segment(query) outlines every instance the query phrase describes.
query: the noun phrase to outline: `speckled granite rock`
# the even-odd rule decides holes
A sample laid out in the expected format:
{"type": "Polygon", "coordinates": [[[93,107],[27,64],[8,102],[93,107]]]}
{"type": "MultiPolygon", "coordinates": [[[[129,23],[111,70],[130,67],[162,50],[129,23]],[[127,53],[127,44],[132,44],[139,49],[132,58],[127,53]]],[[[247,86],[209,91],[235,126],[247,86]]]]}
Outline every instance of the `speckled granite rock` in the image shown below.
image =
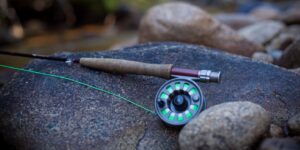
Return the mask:
{"type": "MultiPolygon", "coordinates": [[[[62,80],[25,73],[17,72],[8,83],[3,86],[0,95],[0,137],[21,149],[119,149],[123,148],[152,149],[176,149],[178,145],[177,141],[179,130],[165,126],[158,117],[150,114],[128,103],[103,93],[62,80]]],[[[254,102],[259,104],[272,114],[272,119],[275,124],[281,125],[300,110],[300,80],[299,75],[271,65],[252,61],[244,57],[235,56],[218,52],[202,47],[172,43],[152,43],[154,44],[139,45],[119,51],[98,52],[90,53],[65,53],[60,55],[67,55],[71,57],[104,57],[121,58],[152,63],[173,63],[177,66],[199,69],[206,69],[219,70],[223,72],[223,79],[221,84],[199,84],[208,101],[208,107],[224,102],[241,100],[254,102]]],[[[96,71],[76,65],[69,66],[61,63],[42,60],[34,60],[25,68],[69,77],[95,85],[120,94],[154,110],[153,100],[157,91],[166,80],[153,77],[130,75],[114,75],[96,71]]]]}

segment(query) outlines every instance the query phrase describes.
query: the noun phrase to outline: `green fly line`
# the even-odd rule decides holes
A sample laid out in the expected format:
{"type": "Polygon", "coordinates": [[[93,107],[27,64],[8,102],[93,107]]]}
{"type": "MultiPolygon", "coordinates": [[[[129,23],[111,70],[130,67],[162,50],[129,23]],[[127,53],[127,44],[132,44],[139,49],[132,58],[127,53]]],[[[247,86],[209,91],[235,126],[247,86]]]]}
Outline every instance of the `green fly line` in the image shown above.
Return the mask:
{"type": "Polygon", "coordinates": [[[51,77],[68,81],[81,85],[82,85],[95,90],[108,94],[125,101],[130,103],[150,113],[155,114],[155,112],[147,108],[146,107],[139,104],[125,97],[121,96],[118,94],[112,92],[86,83],[73,79],[63,76],[53,74],[45,73],[37,71],[29,70],[21,68],[11,66],[0,64],[0,68],[1,67],[18,71],[20,71],[35,74],[41,75],[44,76],[51,77]]]}

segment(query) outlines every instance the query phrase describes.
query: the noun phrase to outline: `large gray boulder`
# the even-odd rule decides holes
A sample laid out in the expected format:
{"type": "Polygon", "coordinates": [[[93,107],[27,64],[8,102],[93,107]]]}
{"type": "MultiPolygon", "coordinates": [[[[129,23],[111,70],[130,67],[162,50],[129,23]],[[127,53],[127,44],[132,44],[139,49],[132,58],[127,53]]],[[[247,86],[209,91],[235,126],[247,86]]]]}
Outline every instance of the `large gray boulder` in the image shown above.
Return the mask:
{"type": "MultiPolygon", "coordinates": [[[[63,80],[25,73],[17,72],[8,83],[3,86],[0,95],[0,138],[19,149],[127,149],[178,149],[178,139],[179,129],[165,126],[157,116],[148,113],[136,107],[129,103],[101,92],[63,80]]],[[[223,72],[223,81],[219,84],[207,84],[199,83],[208,101],[208,107],[224,102],[235,101],[251,101],[258,104],[271,113],[273,123],[283,125],[290,117],[300,111],[300,76],[292,72],[271,65],[258,62],[254,62],[247,58],[228,54],[197,46],[173,43],[151,43],[131,47],[118,51],[83,53],[62,53],[57,55],[72,57],[102,57],[121,58],[152,63],[172,63],[176,66],[197,69],[206,69],[219,70],[223,72]]],[[[34,60],[24,68],[70,77],[122,95],[154,111],[153,101],[156,93],[159,88],[166,80],[154,77],[131,75],[115,75],[89,69],[75,64],[70,66],[63,63],[43,60],[34,60]]]]}

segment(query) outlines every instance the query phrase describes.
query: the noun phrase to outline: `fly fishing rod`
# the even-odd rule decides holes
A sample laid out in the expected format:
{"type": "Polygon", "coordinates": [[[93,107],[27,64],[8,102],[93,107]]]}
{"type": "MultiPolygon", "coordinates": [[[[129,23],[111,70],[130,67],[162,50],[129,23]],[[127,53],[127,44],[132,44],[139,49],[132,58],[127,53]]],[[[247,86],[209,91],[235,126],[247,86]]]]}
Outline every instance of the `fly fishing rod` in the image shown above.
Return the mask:
{"type": "Polygon", "coordinates": [[[64,62],[68,64],[76,63],[86,67],[110,73],[124,74],[128,74],[145,75],[158,77],[166,79],[172,79],[169,80],[161,86],[156,95],[154,103],[156,114],[160,117],[162,121],[169,125],[174,126],[180,126],[184,125],[206,108],[206,100],[199,86],[195,81],[205,82],[206,83],[213,82],[217,83],[220,82],[221,74],[220,72],[216,72],[209,70],[197,70],[174,67],[172,64],[153,64],[140,62],[121,59],[103,58],[87,58],[85,57],[77,59],[43,55],[21,53],[15,52],[0,51],[0,55],[7,55],[24,57],[42,59],[64,62]]]}

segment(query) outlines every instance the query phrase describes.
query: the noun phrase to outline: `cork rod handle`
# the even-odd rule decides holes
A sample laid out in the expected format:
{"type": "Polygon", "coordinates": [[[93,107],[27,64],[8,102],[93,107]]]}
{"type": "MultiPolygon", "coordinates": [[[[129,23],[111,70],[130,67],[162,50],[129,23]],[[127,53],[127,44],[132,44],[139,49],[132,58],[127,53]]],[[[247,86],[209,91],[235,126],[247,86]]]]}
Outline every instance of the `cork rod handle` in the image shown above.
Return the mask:
{"type": "Polygon", "coordinates": [[[152,64],[139,62],[120,59],[100,58],[81,58],[79,62],[81,65],[87,67],[103,71],[110,73],[127,74],[131,74],[146,75],[159,77],[167,79],[171,77],[171,74],[172,64],[152,64]]]}

